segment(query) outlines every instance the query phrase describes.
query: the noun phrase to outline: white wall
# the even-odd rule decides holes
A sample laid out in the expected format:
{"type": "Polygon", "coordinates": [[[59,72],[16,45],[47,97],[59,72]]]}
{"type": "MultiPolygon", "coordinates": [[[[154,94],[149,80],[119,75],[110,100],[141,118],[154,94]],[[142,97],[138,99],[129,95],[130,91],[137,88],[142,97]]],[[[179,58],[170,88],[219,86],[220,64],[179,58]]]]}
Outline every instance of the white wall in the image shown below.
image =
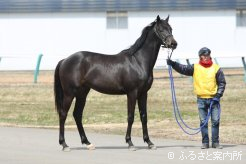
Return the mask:
{"type": "MultiPolygon", "coordinates": [[[[219,64],[224,67],[231,66],[242,66],[241,58],[238,56],[246,56],[246,48],[245,43],[246,39],[246,27],[242,27],[240,28],[236,27],[236,13],[233,9],[228,11],[177,11],[173,11],[149,13],[144,12],[140,14],[138,13],[133,13],[130,18],[133,22],[137,22],[143,26],[144,23],[139,23],[139,21],[147,22],[151,22],[158,13],[164,19],[169,13],[170,17],[169,22],[173,29],[173,34],[178,43],[178,47],[173,53],[173,58],[179,59],[190,58],[197,58],[199,49],[205,46],[209,47],[212,51],[212,56],[218,58],[219,64]]],[[[167,52],[162,49],[160,52],[156,66],[161,66],[166,65],[165,60],[167,56],[167,52]]],[[[185,60],[179,60],[183,63],[185,63],[185,60]]],[[[190,62],[195,62],[196,60],[192,61],[190,62]]]]}
{"type": "MultiPolygon", "coordinates": [[[[0,56],[16,56],[21,57],[25,56],[27,58],[2,58],[0,65],[0,70],[9,69],[31,69],[35,68],[37,55],[43,52],[44,56],[41,65],[41,69],[54,69],[59,60],[77,51],[85,50],[110,54],[114,54],[131,46],[140,35],[143,28],[153,21],[158,14],[164,19],[170,13],[169,22],[173,29],[173,34],[178,43],[178,48],[174,51],[173,58],[195,58],[199,49],[204,46],[211,48],[213,56],[217,57],[240,56],[245,56],[246,50],[245,42],[246,32],[246,28],[236,28],[236,12],[234,11],[195,11],[139,12],[128,12],[129,18],[128,22],[129,28],[125,30],[106,30],[106,13],[82,13],[64,14],[58,13],[36,14],[0,14],[0,56]]],[[[159,66],[165,65],[166,52],[161,49],[157,64],[159,66]]]]}

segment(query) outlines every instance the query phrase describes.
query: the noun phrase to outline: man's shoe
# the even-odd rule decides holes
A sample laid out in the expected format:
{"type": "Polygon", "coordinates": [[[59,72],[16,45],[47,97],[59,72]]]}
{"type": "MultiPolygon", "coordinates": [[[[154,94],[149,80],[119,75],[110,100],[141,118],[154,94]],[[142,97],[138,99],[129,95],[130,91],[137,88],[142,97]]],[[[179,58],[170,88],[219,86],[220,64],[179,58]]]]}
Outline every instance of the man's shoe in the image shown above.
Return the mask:
{"type": "Polygon", "coordinates": [[[223,145],[222,147],[219,143],[212,143],[212,148],[221,149],[223,149],[223,145]]]}
{"type": "Polygon", "coordinates": [[[201,147],[201,149],[208,149],[209,148],[209,144],[207,143],[203,143],[201,147]]]}

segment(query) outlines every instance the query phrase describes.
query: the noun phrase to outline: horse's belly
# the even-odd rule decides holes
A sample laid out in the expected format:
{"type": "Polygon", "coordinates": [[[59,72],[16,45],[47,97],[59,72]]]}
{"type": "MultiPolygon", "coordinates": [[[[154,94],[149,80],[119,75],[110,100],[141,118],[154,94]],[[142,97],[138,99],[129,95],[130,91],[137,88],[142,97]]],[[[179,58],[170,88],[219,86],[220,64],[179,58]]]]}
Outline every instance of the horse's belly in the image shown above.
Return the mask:
{"type": "Polygon", "coordinates": [[[108,86],[103,87],[97,86],[92,86],[91,88],[101,93],[108,94],[126,94],[124,90],[122,89],[111,87],[106,87],[108,86]]]}
{"type": "Polygon", "coordinates": [[[118,83],[115,81],[108,81],[100,79],[101,80],[95,80],[91,82],[87,83],[88,86],[93,89],[99,92],[106,94],[124,94],[126,93],[123,86],[122,86],[118,83]]]}

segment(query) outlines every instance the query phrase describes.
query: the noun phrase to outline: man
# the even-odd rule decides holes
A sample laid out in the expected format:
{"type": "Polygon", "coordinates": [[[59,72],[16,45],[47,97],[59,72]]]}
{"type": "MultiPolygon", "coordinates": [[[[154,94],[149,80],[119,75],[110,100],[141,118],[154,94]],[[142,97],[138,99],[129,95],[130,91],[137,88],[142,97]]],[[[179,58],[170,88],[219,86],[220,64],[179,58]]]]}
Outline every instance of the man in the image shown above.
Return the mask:
{"type": "MultiPolygon", "coordinates": [[[[173,69],[182,74],[189,76],[193,76],[194,91],[197,96],[197,101],[199,113],[200,121],[200,126],[205,122],[208,111],[211,102],[213,103],[212,107],[211,116],[212,130],[211,128],[212,134],[212,148],[216,148],[220,149],[224,148],[219,144],[219,132],[220,116],[219,103],[220,99],[223,95],[225,89],[226,83],[222,69],[218,65],[213,63],[210,55],[212,51],[206,47],[204,47],[199,50],[198,54],[200,59],[198,64],[188,65],[183,65],[173,61],[171,59],[167,59],[167,64],[172,66],[173,69]]],[[[206,149],[209,148],[208,124],[201,128],[202,140],[202,149],[206,149]]]]}

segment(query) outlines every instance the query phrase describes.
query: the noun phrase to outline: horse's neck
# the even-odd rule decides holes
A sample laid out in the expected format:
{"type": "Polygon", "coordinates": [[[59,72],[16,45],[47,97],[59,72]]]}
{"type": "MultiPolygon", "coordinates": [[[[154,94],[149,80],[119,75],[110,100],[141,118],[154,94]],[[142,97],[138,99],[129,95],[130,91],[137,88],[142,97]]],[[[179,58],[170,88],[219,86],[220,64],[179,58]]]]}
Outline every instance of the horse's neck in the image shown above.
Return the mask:
{"type": "Polygon", "coordinates": [[[139,64],[140,64],[142,68],[149,72],[150,71],[152,71],[157,59],[159,51],[161,45],[160,41],[159,41],[154,33],[154,32],[151,31],[148,35],[146,39],[144,44],[143,44],[142,48],[140,48],[136,55],[135,55],[137,59],[139,64]]]}

